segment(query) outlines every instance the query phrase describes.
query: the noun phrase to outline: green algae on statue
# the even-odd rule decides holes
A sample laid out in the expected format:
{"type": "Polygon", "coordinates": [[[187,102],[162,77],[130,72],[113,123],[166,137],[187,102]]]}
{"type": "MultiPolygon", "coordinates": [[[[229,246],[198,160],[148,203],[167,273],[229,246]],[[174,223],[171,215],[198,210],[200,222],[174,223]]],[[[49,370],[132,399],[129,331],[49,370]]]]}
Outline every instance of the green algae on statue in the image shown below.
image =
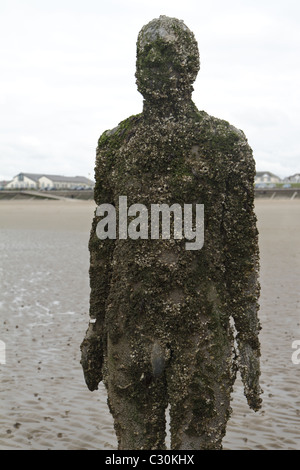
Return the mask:
{"type": "Polygon", "coordinates": [[[199,70],[198,46],[193,34],[181,20],[162,16],[143,27],[138,36],[136,77],[138,89],[144,97],[143,112],[122,122],[113,130],[104,132],[98,142],[95,172],[95,201],[97,205],[112,204],[118,209],[119,196],[127,196],[128,206],[138,203],[148,207],[152,204],[204,204],[204,245],[200,250],[186,251],[184,239],[98,239],[97,226],[101,217],[95,212],[89,244],[90,256],[90,324],[81,346],[83,370],[88,389],[95,390],[102,379],[107,387],[109,408],[113,416],[119,449],[165,449],[166,424],[165,411],[170,405],[171,449],[221,449],[230,413],[230,400],[237,369],[241,375],[248,404],[255,412],[261,407],[259,323],[258,314],[259,283],[258,278],[259,263],[258,236],[254,211],[254,185],[255,163],[244,133],[226,122],[199,111],[192,100],[193,83],[199,70]]]}

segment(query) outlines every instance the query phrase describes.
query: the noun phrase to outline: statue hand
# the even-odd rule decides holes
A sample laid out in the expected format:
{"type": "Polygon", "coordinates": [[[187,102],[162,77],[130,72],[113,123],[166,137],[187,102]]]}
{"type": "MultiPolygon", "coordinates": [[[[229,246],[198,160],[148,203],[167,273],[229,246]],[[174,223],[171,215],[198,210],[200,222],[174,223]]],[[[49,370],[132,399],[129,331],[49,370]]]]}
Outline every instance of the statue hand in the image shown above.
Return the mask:
{"type": "Polygon", "coordinates": [[[255,411],[257,411],[261,408],[262,404],[262,400],[260,396],[263,392],[259,384],[260,370],[260,354],[259,349],[252,347],[248,342],[239,341],[239,356],[238,360],[239,364],[239,368],[244,386],[244,391],[249,407],[255,411]]]}
{"type": "Polygon", "coordinates": [[[102,340],[95,330],[95,326],[92,324],[90,324],[85,337],[80,347],[81,351],[81,360],[80,362],[82,366],[85,380],[87,386],[90,391],[98,390],[98,385],[103,378],[102,374],[103,356],[102,340]]]}

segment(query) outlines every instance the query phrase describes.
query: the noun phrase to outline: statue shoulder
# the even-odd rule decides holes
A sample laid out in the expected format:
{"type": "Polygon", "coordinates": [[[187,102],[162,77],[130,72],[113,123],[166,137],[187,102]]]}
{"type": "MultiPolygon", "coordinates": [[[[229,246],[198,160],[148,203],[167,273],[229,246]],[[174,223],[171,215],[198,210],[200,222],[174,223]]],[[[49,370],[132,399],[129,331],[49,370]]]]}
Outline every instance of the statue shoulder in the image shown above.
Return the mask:
{"type": "Polygon", "coordinates": [[[235,144],[239,142],[242,143],[247,143],[247,139],[243,131],[237,128],[225,120],[217,118],[212,116],[206,115],[205,118],[208,122],[212,134],[212,138],[214,135],[218,143],[219,142],[223,142],[225,145],[226,141],[229,149],[235,144]]]}
{"type": "Polygon", "coordinates": [[[96,151],[95,174],[96,185],[95,194],[100,193],[100,188],[98,192],[98,186],[102,184],[101,189],[103,193],[103,180],[109,181],[109,176],[114,168],[118,151],[123,144],[130,139],[130,134],[134,133],[134,130],[138,124],[141,115],[134,115],[120,122],[118,126],[111,130],[107,130],[99,137],[98,144],[96,151]]]}
{"type": "Polygon", "coordinates": [[[113,148],[117,149],[122,145],[124,141],[128,140],[133,129],[137,125],[141,118],[141,114],[133,115],[122,121],[113,129],[104,131],[100,137],[98,141],[98,150],[109,148],[113,148]]]}
{"type": "Polygon", "coordinates": [[[227,179],[236,173],[241,179],[244,174],[246,178],[254,179],[255,170],[255,162],[253,156],[252,150],[243,131],[230,124],[228,121],[211,116],[202,110],[199,114],[200,118],[196,124],[195,131],[196,140],[193,149],[193,154],[201,160],[204,156],[207,162],[209,162],[215,178],[217,172],[221,179],[227,179]]]}
{"type": "Polygon", "coordinates": [[[225,168],[225,173],[228,181],[235,182],[234,187],[240,186],[244,188],[247,188],[252,191],[252,185],[254,188],[254,179],[256,170],[255,167],[255,161],[252,149],[249,144],[245,134],[242,130],[238,129],[226,121],[221,120],[217,120],[216,125],[216,133],[223,149],[222,158],[224,158],[225,168]]]}
{"type": "Polygon", "coordinates": [[[227,164],[245,163],[249,164],[254,162],[253,153],[246,136],[244,132],[231,124],[227,121],[210,116],[206,116],[209,123],[211,145],[215,151],[222,155],[227,164]]]}

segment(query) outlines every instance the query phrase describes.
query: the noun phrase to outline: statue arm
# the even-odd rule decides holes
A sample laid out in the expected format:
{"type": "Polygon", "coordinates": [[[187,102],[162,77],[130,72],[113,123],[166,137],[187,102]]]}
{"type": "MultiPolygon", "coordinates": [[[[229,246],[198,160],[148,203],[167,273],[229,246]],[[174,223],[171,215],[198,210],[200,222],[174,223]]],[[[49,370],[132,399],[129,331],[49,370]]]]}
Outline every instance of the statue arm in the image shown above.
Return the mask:
{"type": "Polygon", "coordinates": [[[260,288],[258,277],[259,267],[258,233],[256,225],[256,217],[254,211],[254,187],[255,165],[251,150],[245,137],[241,136],[235,144],[233,157],[231,161],[226,184],[226,196],[223,214],[223,223],[225,250],[226,286],[227,284],[229,314],[233,317],[237,334],[236,338],[238,349],[238,365],[244,386],[244,391],[250,408],[256,411],[261,407],[261,400],[260,396],[262,392],[259,385],[260,367],[260,353],[259,332],[261,328],[258,317],[259,304],[258,303],[260,288]]]}
{"type": "MultiPolygon", "coordinates": [[[[106,342],[104,327],[106,303],[108,295],[111,276],[111,266],[115,240],[106,239],[102,240],[99,239],[96,232],[97,225],[100,219],[96,214],[96,209],[95,214],[93,219],[89,242],[90,262],[89,274],[90,282],[90,322],[84,339],[81,345],[81,362],[87,387],[92,391],[98,389],[98,385],[103,378],[102,372],[106,342]]],[[[112,192],[108,183],[109,179],[108,176],[110,169],[107,160],[107,154],[110,154],[109,149],[109,139],[106,138],[107,133],[104,133],[99,140],[97,151],[95,173],[96,183],[94,193],[95,201],[98,207],[102,203],[113,203],[113,199],[112,192]]]]}

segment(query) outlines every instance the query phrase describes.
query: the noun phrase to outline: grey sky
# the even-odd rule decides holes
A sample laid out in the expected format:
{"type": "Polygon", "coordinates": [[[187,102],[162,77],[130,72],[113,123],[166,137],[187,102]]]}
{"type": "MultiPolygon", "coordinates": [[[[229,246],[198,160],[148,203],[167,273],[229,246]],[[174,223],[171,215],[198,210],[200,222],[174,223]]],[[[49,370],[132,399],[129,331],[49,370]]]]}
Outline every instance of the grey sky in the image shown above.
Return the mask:
{"type": "Polygon", "coordinates": [[[162,14],[182,19],[194,33],[199,43],[201,66],[192,98],[199,109],[226,120],[245,132],[253,149],[258,170],[269,170],[282,177],[300,172],[299,124],[300,120],[300,0],[159,0],[106,0],[0,0],[0,179],[10,179],[20,171],[57,174],[93,176],[97,139],[104,130],[114,127],[123,119],[142,110],[142,98],[135,86],[135,52],[137,35],[143,25],[162,14]]]}

